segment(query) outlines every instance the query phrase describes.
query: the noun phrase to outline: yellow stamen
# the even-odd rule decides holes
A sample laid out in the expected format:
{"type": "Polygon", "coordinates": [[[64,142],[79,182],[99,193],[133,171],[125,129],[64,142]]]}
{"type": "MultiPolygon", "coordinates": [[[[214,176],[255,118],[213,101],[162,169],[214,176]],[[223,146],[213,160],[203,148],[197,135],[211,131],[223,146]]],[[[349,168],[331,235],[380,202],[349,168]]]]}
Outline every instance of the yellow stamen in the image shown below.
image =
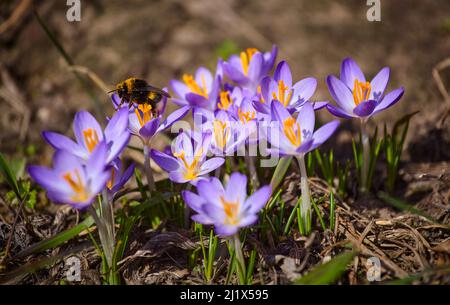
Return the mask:
{"type": "Polygon", "coordinates": [[[278,83],[278,95],[274,92],[272,92],[273,99],[275,99],[282,103],[285,107],[287,106],[291,99],[292,95],[292,90],[289,90],[289,92],[287,96],[286,95],[286,90],[287,92],[289,88],[285,85],[283,80],[279,80],[278,83]]]}
{"type": "Polygon", "coordinates": [[[135,113],[139,121],[141,127],[143,126],[152,119],[153,116],[152,111],[152,106],[148,104],[139,104],[137,109],[136,107],[135,109],[135,113]]]}
{"type": "Polygon", "coordinates": [[[258,52],[259,51],[255,48],[247,48],[246,50],[240,53],[240,56],[242,67],[244,74],[244,75],[248,75],[249,64],[251,60],[251,59],[256,52],[258,52]]]}
{"type": "Polygon", "coordinates": [[[265,103],[265,100],[262,94],[262,91],[261,86],[258,86],[257,89],[257,93],[259,96],[259,100],[261,103],[265,103]]]}
{"type": "Polygon", "coordinates": [[[217,106],[219,109],[223,110],[227,110],[233,103],[233,102],[231,98],[230,93],[229,91],[224,91],[220,92],[220,101],[217,106]]]}
{"type": "Polygon", "coordinates": [[[206,80],[203,74],[201,76],[201,86],[196,82],[193,76],[188,74],[184,74],[182,78],[184,83],[186,84],[191,92],[198,94],[206,98],[208,98],[208,92],[206,84],[206,80]]]}
{"type": "Polygon", "coordinates": [[[371,86],[370,82],[361,82],[356,79],[355,79],[353,91],[353,96],[355,105],[357,106],[362,102],[369,99],[371,91],[371,86]]]}
{"type": "Polygon", "coordinates": [[[255,113],[254,111],[250,111],[244,112],[240,110],[242,109],[238,109],[238,116],[241,122],[244,124],[254,119],[255,117],[255,113]]]}
{"type": "Polygon", "coordinates": [[[109,190],[111,190],[114,184],[115,176],[115,169],[114,166],[111,170],[111,177],[109,181],[108,181],[106,185],[109,190]]]}
{"type": "Polygon", "coordinates": [[[239,200],[235,201],[237,202],[232,202],[226,201],[224,197],[222,195],[220,198],[224,211],[226,215],[226,221],[225,219],[226,224],[234,225],[237,224],[238,220],[239,204],[239,200]]]}
{"type": "Polygon", "coordinates": [[[174,153],[174,157],[181,159],[185,168],[184,172],[184,176],[186,180],[191,180],[195,179],[198,175],[199,170],[198,166],[199,160],[202,154],[203,149],[200,149],[198,153],[194,158],[194,159],[191,164],[188,163],[186,159],[184,150],[183,150],[179,153],[174,153]]]}
{"type": "Polygon", "coordinates": [[[99,142],[98,134],[97,133],[94,129],[90,128],[83,130],[83,134],[84,140],[89,152],[91,153],[99,142]]]}
{"type": "Polygon", "coordinates": [[[78,169],[75,169],[75,181],[72,177],[72,173],[68,172],[63,175],[63,179],[67,182],[74,192],[75,194],[70,199],[75,202],[84,202],[89,198],[88,193],[81,179],[78,169]]]}
{"type": "Polygon", "coordinates": [[[227,122],[223,122],[219,120],[215,120],[213,123],[214,135],[215,139],[215,143],[219,148],[223,149],[225,146],[230,133],[230,130],[231,129],[227,128],[227,122]]]}
{"type": "Polygon", "coordinates": [[[295,118],[289,117],[283,123],[283,130],[285,134],[288,139],[294,146],[299,147],[301,143],[301,135],[300,124],[296,122],[295,118]]]}

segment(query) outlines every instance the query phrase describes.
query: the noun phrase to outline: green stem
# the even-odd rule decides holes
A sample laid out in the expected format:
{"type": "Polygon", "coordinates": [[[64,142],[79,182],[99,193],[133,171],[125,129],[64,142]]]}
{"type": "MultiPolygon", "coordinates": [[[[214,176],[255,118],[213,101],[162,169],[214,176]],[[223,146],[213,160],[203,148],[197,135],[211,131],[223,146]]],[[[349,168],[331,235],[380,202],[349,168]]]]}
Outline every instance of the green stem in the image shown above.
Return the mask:
{"type": "MultiPolygon", "coordinates": [[[[311,216],[311,208],[310,191],[305,163],[304,154],[300,154],[302,155],[297,156],[298,163],[300,168],[301,180],[301,213],[302,223],[305,225],[305,229],[310,222],[311,216]]],[[[308,230],[304,230],[306,234],[308,234],[308,230]]]]}
{"type": "Polygon", "coordinates": [[[155,192],[156,188],[152,170],[150,163],[150,156],[149,154],[150,150],[149,145],[144,145],[143,149],[144,159],[144,168],[148,184],[150,192],[150,195],[154,190],[155,192]]]}
{"type": "Polygon", "coordinates": [[[363,151],[361,169],[361,183],[360,190],[363,194],[367,192],[369,187],[368,184],[369,165],[370,161],[370,143],[366,128],[366,120],[362,119],[361,122],[361,135],[362,139],[363,151]]]}
{"type": "Polygon", "coordinates": [[[237,233],[232,236],[232,240],[231,241],[234,248],[235,253],[235,257],[237,261],[237,269],[238,275],[240,282],[240,284],[245,284],[246,274],[246,269],[245,262],[242,250],[241,241],[240,243],[239,233],[237,233]]]}
{"type": "Polygon", "coordinates": [[[254,157],[250,156],[250,151],[249,153],[250,148],[249,147],[246,151],[245,155],[245,159],[249,172],[253,190],[255,190],[259,188],[259,181],[257,173],[254,162],[254,157]]]}

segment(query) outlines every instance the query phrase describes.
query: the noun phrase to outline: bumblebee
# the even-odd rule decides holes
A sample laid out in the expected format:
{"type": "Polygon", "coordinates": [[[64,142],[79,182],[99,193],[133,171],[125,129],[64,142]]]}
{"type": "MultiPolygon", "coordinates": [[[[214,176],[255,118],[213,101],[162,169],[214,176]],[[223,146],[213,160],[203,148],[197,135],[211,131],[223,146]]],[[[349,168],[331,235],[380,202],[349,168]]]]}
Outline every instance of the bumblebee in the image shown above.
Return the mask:
{"type": "Polygon", "coordinates": [[[121,100],[119,107],[120,108],[124,102],[128,102],[130,109],[133,104],[148,104],[152,107],[152,111],[156,112],[157,105],[163,97],[171,98],[169,94],[161,89],[155,87],[148,84],[145,80],[139,79],[133,77],[127,79],[124,81],[117,84],[115,89],[108,93],[116,92],[121,100]]]}

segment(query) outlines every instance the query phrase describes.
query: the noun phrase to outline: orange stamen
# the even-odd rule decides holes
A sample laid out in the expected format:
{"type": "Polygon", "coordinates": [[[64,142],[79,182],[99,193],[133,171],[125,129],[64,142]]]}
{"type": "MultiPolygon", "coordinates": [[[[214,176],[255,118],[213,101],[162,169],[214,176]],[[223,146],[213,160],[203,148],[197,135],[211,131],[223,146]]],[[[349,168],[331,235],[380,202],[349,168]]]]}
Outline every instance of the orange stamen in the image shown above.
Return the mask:
{"type": "Polygon", "coordinates": [[[289,92],[287,96],[286,95],[286,90],[287,92],[289,88],[285,85],[283,80],[279,80],[278,83],[278,96],[276,92],[272,92],[273,99],[275,99],[279,101],[286,107],[291,99],[292,95],[292,90],[289,90],[289,92]]]}
{"type": "Polygon", "coordinates": [[[75,202],[83,202],[87,200],[88,198],[88,193],[81,179],[78,169],[75,169],[75,181],[72,177],[72,173],[68,172],[63,175],[63,179],[67,182],[74,192],[76,194],[71,197],[71,199],[75,202]]]}
{"type": "Polygon", "coordinates": [[[295,118],[289,117],[283,123],[283,129],[284,133],[288,139],[294,146],[299,147],[301,143],[300,124],[296,122],[295,118]]]}
{"type": "Polygon", "coordinates": [[[99,142],[98,134],[97,133],[94,129],[91,128],[87,128],[89,129],[83,131],[83,134],[84,140],[89,152],[91,153],[99,142]]]}
{"type": "Polygon", "coordinates": [[[371,91],[371,86],[370,82],[361,82],[356,79],[355,79],[353,91],[353,96],[355,105],[358,106],[360,103],[369,99],[371,91]]]}
{"type": "Polygon", "coordinates": [[[201,75],[201,86],[196,82],[193,76],[188,74],[184,74],[182,78],[184,83],[186,84],[191,92],[198,94],[206,98],[208,98],[208,92],[206,84],[206,80],[204,76],[205,75],[201,75]]]}
{"type": "Polygon", "coordinates": [[[242,67],[244,74],[244,75],[248,75],[249,64],[251,60],[251,59],[256,52],[258,52],[259,51],[255,48],[247,48],[246,50],[240,53],[240,56],[242,67]]]}
{"type": "Polygon", "coordinates": [[[231,98],[230,93],[229,91],[224,91],[220,92],[220,101],[217,106],[219,109],[223,110],[227,110],[233,103],[233,102],[231,98]]]}
{"type": "Polygon", "coordinates": [[[239,205],[238,202],[240,201],[232,202],[226,201],[224,197],[222,195],[220,198],[224,211],[226,215],[226,223],[229,224],[233,225],[237,224],[238,220],[239,205]]]}
{"type": "Polygon", "coordinates": [[[244,124],[254,119],[255,117],[255,113],[254,111],[250,111],[244,112],[240,110],[242,109],[238,109],[238,116],[241,122],[244,124]]]}

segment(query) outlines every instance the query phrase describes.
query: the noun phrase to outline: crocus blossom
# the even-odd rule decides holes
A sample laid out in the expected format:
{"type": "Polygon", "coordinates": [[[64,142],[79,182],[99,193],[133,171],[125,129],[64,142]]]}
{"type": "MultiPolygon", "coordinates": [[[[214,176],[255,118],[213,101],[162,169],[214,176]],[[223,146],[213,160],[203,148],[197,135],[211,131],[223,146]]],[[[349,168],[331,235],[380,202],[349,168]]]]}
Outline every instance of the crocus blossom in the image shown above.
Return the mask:
{"type": "Polygon", "coordinates": [[[281,155],[297,155],[304,154],[315,149],[327,140],[334,132],[339,125],[339,121],[335,120],[324,125],[314,132],[315,116],[313,106],[308,102],[303,105],[299,111],[296,119],[277,101],[272,102],[272,123],[270,132],[266,136],[272,146],[272,150],[276,150],[281,155]]]}
{"type": "Polygon", "coordinates": [[[88,160],[91,154],[99,143],[105,141],[107,148],[107,164],[115,159],[127,144],[130,138],[130,134],[127,128],[128,122],[128,109],[122,108],[115,113],[108,123],[104,131],[102,129],[100,125],[94,117],[88,111],[81,111],[76,114],[73,123],[73,129],[75,136],[77,142],[61,134],[49,131],[44,131],[43,136],[46,141],[57,150],[65,150],[84,160],[88,160]]]}
{"type": "Polygon", "coordinates": [[[236,83],[250,90],[254,93],[256,93],[257,88],[262,78],[267,75],[274,65],[277,54],[277,47],[273,46],[271,52],[263,53],[254,48],[249,48],[237,55],[230,56],[229,60],[222,63],[223,74],[236,83]]]}
{"type": "Polygon", "coordinates": [[[169,173],[169,177],[173,182],[180,183],[184,183],[189,182],[194,185],[207,174],[212,171],[221,166],[224,162],[224,158],[215,157],[207,160],[207,155],[211,141],[211,132],[209,131],[197,136],[192,132],[189,136],[187,132],[180,133],[175,139],[171,147],[172,155],[154,150],[150,152],[151,157],[161,168],[169,173]]]}
{"type": "MultiPolygon", "coordinates": [[[[164,96],[158,105],[158,110],[154,112],[150,104],[140,104],[129,110],[127,105],[122,106],[122,109],[128,109],[128,128],[131,133],[141,139],[144,145],[148,145],[153,137],[158,133],[171,127],[176,122],[184,117],[189,112],[190,108],[189,106],[184,106],[170,113],[164,121],[163,117],[168,99],[164,96]]],[[[120,100],[116,94],[113,94],[111,98],[116,109],[120,104],[120,100]]]]}
{"type": "MultiPolygon", "coordinates": [[[[282,61],[276,67],[273,78],[269,76],[264,77],[261,82],[259,89],[258,99],[253,102],[254,107],[260,112],[270,114],[271,109],[270,106],[272,101],[275,100],[279,102],[292,113],[292,112],[297,111],[308,101],[309,101],[315,92],[317,85],[317,80],[312,77],[305,78],[293,84],[292,75],[290,68],[286,61],[282,61]]],[[[326,106],[327,102],[318,102],[314,104],[314,109],[317,110],[326,106]]]]}
{"type": "Polygon", "coordinates": [[[350,58],[346,58],[341,65],[340,80],[332,75],[328,76],[327,83],[330,93],[337,104],[337,107],[333,105],[327,105],[327,109],[334,115],[339,117],[348,118],[356,117],[365,118],[372,116],[381,111],[392,106],[402,97],[404,90],[402,87],[394,90],[384,95],[389,79],[390,69],[386,67],[380,70],[378,74],[369,82],[366,79],[360,68],[354,60],[350,58]]]}
{"type": "Polygon", "coordinates": [[[192,220],[205,225],[214,225],[216,233],[222,237],[234,235],[240,228],[249,226],[255,223],[258,219],[258,212],[262,209],[269,199],[271,195],[271,190],[270,186],[266,186],[262,187],[250,196],[247,196],[247,177],[239,173],[233,173],[230,177],[225,189],[218,178],[213,177],[208,180],[203,180],[198,182],[197,187],[198,194],[188,191],[183,191],[182,196],[186,204],[198,214],[192,216],[192,220]]]}
{"type": "Polygon", "coordinates": [[[200,116],[201,122],[199,129],[204,133],[211,130],[211,140],[210,151],[217,156],[226,156],[231,155],[236,151],[239,146],[248,136],[240,125],[227,110],[217,110],[214,112],[205,111],[201,109],[198,109],[193,112],[194,118],[200,116]]]}
{"type": "Polygon", "coordinates": [[[47,196],[53,201],[57,203],[68,204],[77,209],[83,209],[89,206],[96,197],[104,188],[110,178],[110,172],[106,169],[108,153],[107,152],[107,144],[103,141],[98,143],[89,156],[86,162],[66,150],[59,150],[54,154],[53,161],[53,168],[41,166],[29,166],[28,171],[31,177],[47,191],[47,196]]]}
{"type": "Polygon", "coordinates": [[[196,108],[198,107],[212,110],[215,104],[220,88],[220,74],[213,75],[207,68],[201,67],[196,70],[195,76],[187,74],[182,75],[182,81],[174,80],[170,81],[170,85],[177,97],[172,99],[174,103],[180,106],[188,106],[192,108],[196,108]]]}

